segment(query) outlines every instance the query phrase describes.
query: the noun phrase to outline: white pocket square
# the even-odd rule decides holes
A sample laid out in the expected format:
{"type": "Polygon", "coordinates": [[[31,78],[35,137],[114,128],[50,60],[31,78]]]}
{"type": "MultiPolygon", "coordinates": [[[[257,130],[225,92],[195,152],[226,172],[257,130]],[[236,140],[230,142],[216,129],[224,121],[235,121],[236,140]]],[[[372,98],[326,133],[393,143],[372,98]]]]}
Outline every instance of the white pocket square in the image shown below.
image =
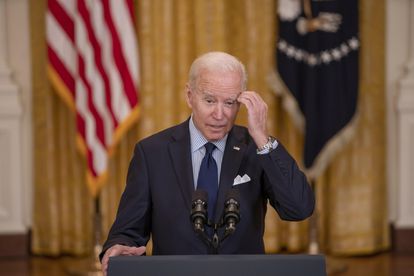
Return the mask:
{"type": "Polygon", "coordinates": [[[245,173],[242,177],[239,175],[238,174],[234,180],[233,185],[234,186],[248,182],[251,180],[249,176],[246,174],[245,173]]]}

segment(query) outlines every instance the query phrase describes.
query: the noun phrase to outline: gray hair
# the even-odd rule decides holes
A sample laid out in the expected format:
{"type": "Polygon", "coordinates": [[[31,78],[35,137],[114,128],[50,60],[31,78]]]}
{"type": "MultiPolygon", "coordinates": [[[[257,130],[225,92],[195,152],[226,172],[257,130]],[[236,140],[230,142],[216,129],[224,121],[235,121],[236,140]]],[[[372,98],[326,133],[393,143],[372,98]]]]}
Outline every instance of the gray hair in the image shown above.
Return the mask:
{"type": "Polygon", "coordinates": [[[197,79],[202,71],[217,71],[222,73],[235,72],[240,73],[242,80],[241,86],[244,91],[247,86],[247,74],[244,65],[235,57],[231,55],[224,52],[208,52],[198,57],[192,64],[189,71],[189,84],[192,89],[196,88],[197,79]]]}

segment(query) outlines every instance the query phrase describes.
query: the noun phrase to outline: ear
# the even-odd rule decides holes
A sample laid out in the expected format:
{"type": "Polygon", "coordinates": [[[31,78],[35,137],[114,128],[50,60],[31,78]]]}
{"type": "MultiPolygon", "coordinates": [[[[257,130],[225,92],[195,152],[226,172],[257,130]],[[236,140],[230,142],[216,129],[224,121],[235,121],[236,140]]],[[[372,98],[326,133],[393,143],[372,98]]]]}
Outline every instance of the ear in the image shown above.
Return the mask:
{"type": "Polygon", "coordinates": [[[193,95],[191,90],[190,87],[189,83],[187,83],[185,89],[187,105],[192,109],[192,103],[194,95],[193,95]]]}

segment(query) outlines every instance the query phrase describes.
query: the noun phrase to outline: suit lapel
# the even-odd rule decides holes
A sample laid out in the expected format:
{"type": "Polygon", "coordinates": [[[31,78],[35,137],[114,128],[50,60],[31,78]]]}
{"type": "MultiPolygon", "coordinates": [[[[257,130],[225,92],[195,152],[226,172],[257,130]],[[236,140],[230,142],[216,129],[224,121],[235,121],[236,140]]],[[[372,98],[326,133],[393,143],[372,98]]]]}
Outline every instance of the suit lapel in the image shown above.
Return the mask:
{"type": "Polygon", "coordinates": [[[185,204],[188,208],[190,212],[192,194],[194,190],[193,174],[192,169],[192,162],[191,151],[190,138],[188,126],[188,120],[176,128],[172,135],[173,139],[169,146],[170,157],[177,177],[181,192],[185,202],[189,204],[185,204]]]}
{"type": "Polygon", "coordinates": [[[233,128],[229,135],[226,145],[222,162],[221,172],[220,179],[218,197],[216,205],[215,218],[216,221],[219,220],[224,208],[225,201],[228,190],[232,188],[233,183],[235,176],[236,176],[243,158],[247,146],[244,141],[242,132],[237,127],[233,127],[233,128]]]}

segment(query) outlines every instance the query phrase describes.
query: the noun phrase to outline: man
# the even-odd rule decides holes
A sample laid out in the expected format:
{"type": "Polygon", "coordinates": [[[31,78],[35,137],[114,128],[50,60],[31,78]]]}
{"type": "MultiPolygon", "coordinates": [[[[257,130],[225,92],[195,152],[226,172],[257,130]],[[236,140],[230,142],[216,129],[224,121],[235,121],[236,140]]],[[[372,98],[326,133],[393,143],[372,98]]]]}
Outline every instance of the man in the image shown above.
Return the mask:
{"type": "Polygon", "coordinates": [[[183,123],[160,132],[137,143],[129,168],[126,187],[121,199],[116,219],[103,247],[102,269],[106,271],[109,257],[119,255],[142,255],[151,233],[153,241],[153,254],[208,254],[209,249],[194,231],[190,218],[192,193],[197,189],[208,189],[208,217],[217,222],[221,217],[227,192],[231,189],[238,189],[240,194],[240,221],[237,225],[236,231],[221,244],[218,253],[225,254],[249,254],[264,253],[263,233],[267,201],[275,208],[281,218],[285,220],[303,220],[312,214],[314,207],[314,195],[304,175],[298,168],[295,162],[280,143],[270,136],[267,130],[267,106],[260,96],[252,91],[245,91],[247,78],[244,66],[233,56],[220,52],[210,52],[199,57],[192,64],[186,89],[187,102],[192,111],[191,117],[183,123]],[[245,105],[248,113],[248,128],[234,125],[240,105],[245,105]],[[207,187],[204,180],[213,174],[214,185],[207,187]],[[209,167],[203,162],[212,156],[209,167]]]}

